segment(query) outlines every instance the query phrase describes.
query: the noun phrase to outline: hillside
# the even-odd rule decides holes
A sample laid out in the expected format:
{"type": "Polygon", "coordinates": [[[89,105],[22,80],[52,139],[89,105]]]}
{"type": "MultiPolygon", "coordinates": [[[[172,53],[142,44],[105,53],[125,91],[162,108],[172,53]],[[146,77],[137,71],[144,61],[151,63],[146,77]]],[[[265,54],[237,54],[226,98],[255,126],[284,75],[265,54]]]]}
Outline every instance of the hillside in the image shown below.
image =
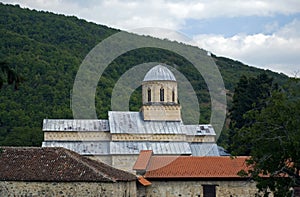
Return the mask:
{"type": "MultiPolygon", "coordinates": [[[[40,12],[9,5],[0,4],[0,34],[1,38],[0,49],[1,62],[6,62],[25,79],[16,92],[12,86],[6,85],[0,90],[0,145],[27,145],[40,146],[43,136],[41,129],[43,118],[72,118],[72,111],[70,107],[70,96],[76,74],[79,67],[84,58],[93,47],[104,39],[120,31],[108,27],[87,22],[74,17],[69,17],[62,15],[57,15],[47,12],[40,12]]],[[[202,123],[209,122],[210,112],[210,100],[207,87],[202,77],[198,74],[190,63],[175,53],[160,49],[146,48],[131,51],[117,58],[109,67],[102,76],[98,84],[96,102],[97,112],[98,118],[107,118],[107,112],[110,108],[110,99],[112,88],[121,75],[133,66],[147,62],[161,62],[171,65],[177,65],[179,70],[191,83],[197,94],[201,108],[201,116],[200,120],[202,123]]],[[[212,55],[214,60],[221,72],[229,96],[231,95],[236,83],[242,75],[255,76],[265,71],[257,68],[247,66],[240,62],[225,58],[212,55]]],[[[141,104],[140,87],[131,96],[130,110],[138,110],[141,104]]],[[[270,71],[266,71],[271,76],[281,85],[289,78],[270,71]]]]}

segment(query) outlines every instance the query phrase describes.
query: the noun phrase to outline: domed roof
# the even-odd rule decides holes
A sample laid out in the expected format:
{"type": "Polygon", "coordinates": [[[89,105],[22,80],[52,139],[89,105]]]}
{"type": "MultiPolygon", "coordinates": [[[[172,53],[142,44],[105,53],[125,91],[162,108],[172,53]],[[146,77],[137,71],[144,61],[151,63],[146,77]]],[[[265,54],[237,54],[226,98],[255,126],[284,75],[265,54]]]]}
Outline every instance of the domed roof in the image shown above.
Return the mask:
{"type": "Polygon", "coordinates": [[[149,70],[146,74],[143,81],[176,81],[176,79],[172,72],[166,67],[161,65],[157,65],[149,70]]]}

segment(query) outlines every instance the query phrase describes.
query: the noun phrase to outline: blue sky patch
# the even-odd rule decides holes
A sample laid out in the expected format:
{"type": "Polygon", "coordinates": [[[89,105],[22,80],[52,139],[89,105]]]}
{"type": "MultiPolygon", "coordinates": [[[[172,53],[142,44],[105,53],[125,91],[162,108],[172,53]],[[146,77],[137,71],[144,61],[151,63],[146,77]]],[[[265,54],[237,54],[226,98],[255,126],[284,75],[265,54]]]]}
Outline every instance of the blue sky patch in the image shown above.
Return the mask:
{"type": "Polygon", "coordinates": [[[223,17],[204,19],[199,20],[197,19],[186,19],[184,27],[180,29],[181,32],[191,37],[194,35],[205,34],[219,34],[225,37],[231,37],[237,34],[245,34],[250,35],[259,33],[270,34],[274,33],[281,27],[291,22],[295,19],[300,19],[300,14],[288,15],[277,14],[277,15],[265,17],[259,16],[232,17],[232,18],[227,17],[223,17]]]}

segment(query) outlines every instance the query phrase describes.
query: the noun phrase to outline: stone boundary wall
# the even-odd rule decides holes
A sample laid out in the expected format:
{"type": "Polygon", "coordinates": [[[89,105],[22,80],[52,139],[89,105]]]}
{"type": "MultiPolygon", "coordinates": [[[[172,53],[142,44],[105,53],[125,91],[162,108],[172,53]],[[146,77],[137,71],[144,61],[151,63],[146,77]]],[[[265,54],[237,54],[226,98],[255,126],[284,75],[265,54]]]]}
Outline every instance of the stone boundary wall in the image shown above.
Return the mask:
{"type": "Polygon", "coordinates": [[[136,196],[136,181],[127,182],[107,183],[83,182],[34,182],[12,181],[0,181],[0,196],[11,197],[25,196],[36,197],[66,197],[70,196],[75,197],[77,196],[82,197],[100,197],[104,196],[111,197],[117,196],[128,197],[136,196]]]}
{"type": "Polygon", "coordinates": [[[186,196],[196,197],[200,196],[203,197],[203,189],[202,185],[216,185],[216,197],[226,197],[224,196],[232,197],[246,197],[255,196],[255,193],[259,190],[257,190],[255,182],[245,181],[237,181],[239,180],[233,181],[158,181],[148,180],[153,184],[143,189],[139,186],[138,196],[141,197],[146,194],[146,196],[156,197],[160,197],[165,196],[163,197],[186,196]]]}

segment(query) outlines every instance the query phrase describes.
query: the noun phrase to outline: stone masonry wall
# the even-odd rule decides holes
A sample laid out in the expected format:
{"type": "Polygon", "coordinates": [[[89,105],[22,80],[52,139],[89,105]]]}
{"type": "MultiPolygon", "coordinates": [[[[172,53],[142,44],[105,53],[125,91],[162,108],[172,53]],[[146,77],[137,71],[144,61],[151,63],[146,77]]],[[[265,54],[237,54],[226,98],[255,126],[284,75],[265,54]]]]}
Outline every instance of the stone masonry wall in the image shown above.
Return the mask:
{"type": "Polygon", "coordinates": [[[177,90],[177,82],[171,81],[147,81],[142,84],[142,98],[143,104],[148,103],[148,89],[151,89],[151,102],[161,102],[160,99],[160,89],[163,88],[164,90],[164,102],[173,102],[172,97],[172,93],[174,90],[174,96],[175,98],[174,103],[178,104],[177,97],[178,99],[177,90]]]}
{"type": "Polygon", "coordinates": [[[136,172],[132,169],[134,164],[137,159],[138,155],[113,155],[112,158],[112,166],[119,169],[127,171],[133,173],[135,173],[136,172]]]}
{"type": "Polygon", "coordinates": [[[175,106],[167,106],[161,105],[157,106],[153,105],[148,105],[150,106],[143,106],[142,105],[141,110],[143,114],[143,119],[145,120],[149,120],[168,121],[181,121],[181,110],[179,105],[175,106]]]}
{"type": "Polygon", "coordinates": [[[58,182],[60,183],[52,182],[34,182],[0,181],[0,196],[11,197],[27,196],[34,197],[66,197],[70,196],[74,197],[78,196],[83,197],[104,197],[102,196],[111,197],[118,196],[127,197],[131,197],[136,196],[136,182],[134,181],[129,182],[107,183],[80,182],[58,182]]]}
{"type": "Polygon", "coordinates": [[[112,164],[112,160],[110,155],[95,155],[91,156],[84,156],[94,160],[104,163],[111,166],[112,164]]]}
{"type": "Polygon", "coordinates": [[[256,186],[254,182],[244,181],[151,181],[152,185],[144,188],[144,190],[139,186],[138,197],[146,196],[157,197],[163,197],[161,196],[168,197],[182,196],[191,197],[203,197],[203,189],[202,185],[216,185],[216,197],[249,197],[254,196],[257,191],[256,186]]]}

